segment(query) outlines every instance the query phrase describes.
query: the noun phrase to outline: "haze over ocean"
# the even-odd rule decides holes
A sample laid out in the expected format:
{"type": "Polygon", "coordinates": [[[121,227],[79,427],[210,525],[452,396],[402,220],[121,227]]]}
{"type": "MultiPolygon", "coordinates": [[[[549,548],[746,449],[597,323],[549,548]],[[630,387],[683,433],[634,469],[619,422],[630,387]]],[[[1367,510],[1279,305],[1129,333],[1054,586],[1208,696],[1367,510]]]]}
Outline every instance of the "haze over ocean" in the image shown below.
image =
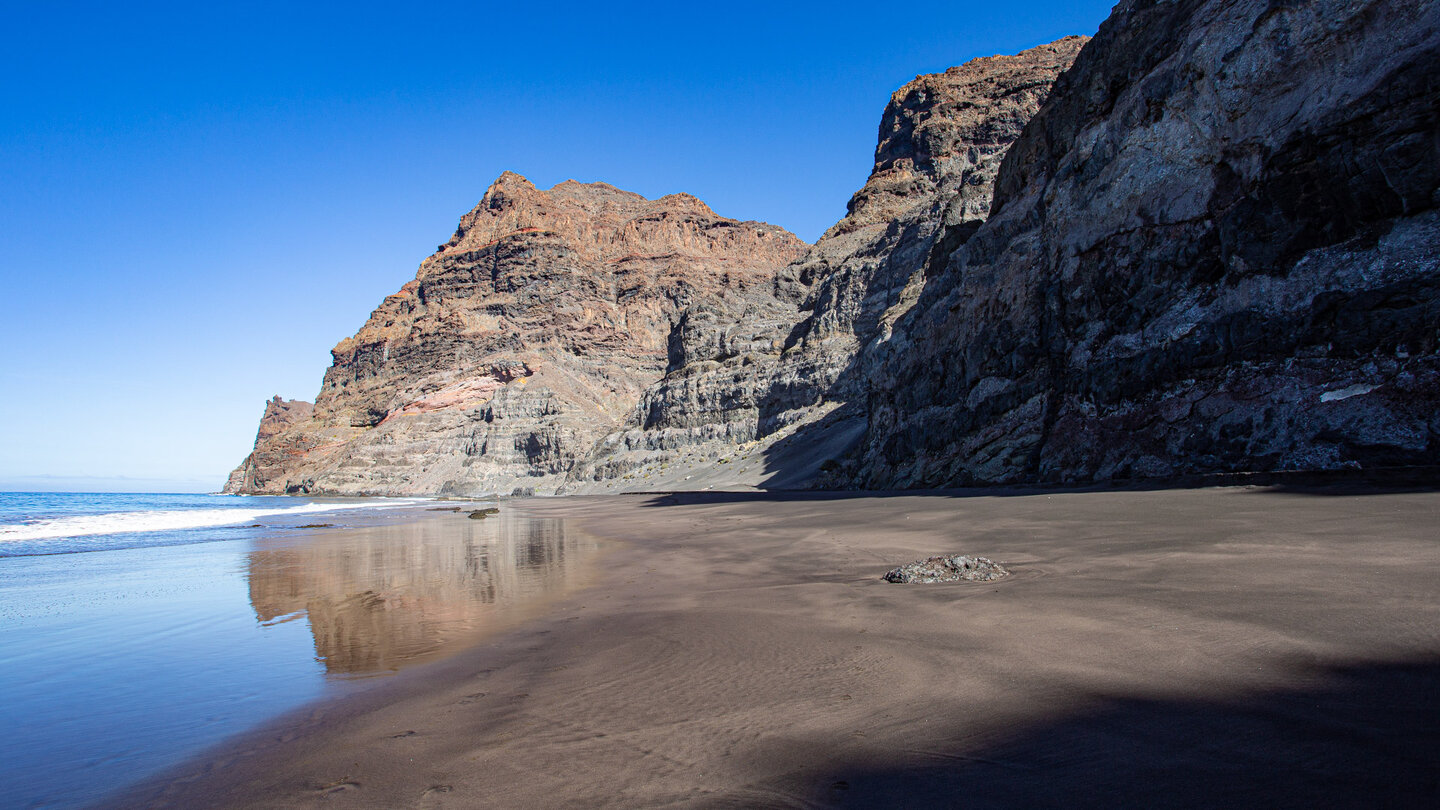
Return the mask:
{"type": "Polygon", "coordinates": [[[266,397],[313,398],[333,345],[356,329],[375,305],[405,281],[502,170],[518,170],[543,188],[566,179],[600,180],[653,197],[685,190],[725,216],[776,223],[811,241],[838,218],[869,170],[879,111],[890,93],[914,75],[1096,29],[1110,2],[969,3],[912,3],[901,20],[863,4],[729,4],[722,9],[654,4],[624,10],[560,3],[534,14],[521,6],[343,4],[172,4],[26,3],[9,7],[0,65],[0,272],[13,305],[1,323],[0,490],[214,491],[248,450],[266,397]]]}

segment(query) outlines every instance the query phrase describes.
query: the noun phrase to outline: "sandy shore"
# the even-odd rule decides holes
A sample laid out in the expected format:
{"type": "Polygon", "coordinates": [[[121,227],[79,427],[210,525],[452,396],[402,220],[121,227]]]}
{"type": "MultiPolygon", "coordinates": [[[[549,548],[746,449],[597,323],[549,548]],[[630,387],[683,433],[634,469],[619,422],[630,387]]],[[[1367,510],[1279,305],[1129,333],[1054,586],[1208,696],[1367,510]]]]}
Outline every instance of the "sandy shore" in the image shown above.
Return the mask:
{"type": "Polygon", "coordinates": [[[377,689],[295,715],[185,766],[119,800],[126,807],[585,807],[1440,806],[1440,493],[1327,494],[1230,488],[1175,491],[826,497],[721,494],[538,499],[506,505],[543,517],[567,517],[606,544],[596,584],[537,619],[446,660],[402,673],[377,689]],[[945,552],[980,554],[1006,563],[1015,575],[993,584],[895,585],[878,579],[891,566],[945,552]]]}

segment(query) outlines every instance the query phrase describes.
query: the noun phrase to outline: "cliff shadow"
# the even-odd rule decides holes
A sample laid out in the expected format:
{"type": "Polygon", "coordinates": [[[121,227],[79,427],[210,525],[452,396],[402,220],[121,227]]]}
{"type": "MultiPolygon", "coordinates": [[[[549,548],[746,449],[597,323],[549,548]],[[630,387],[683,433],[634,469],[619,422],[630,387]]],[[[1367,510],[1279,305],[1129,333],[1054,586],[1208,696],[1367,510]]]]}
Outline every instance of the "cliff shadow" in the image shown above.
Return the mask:
{"type": "Polygon", "coordinates": [[[869,425],[862,410],[849,403],[838,408],[819,420],[802,426],[791,435],[773,443],[763,451],[763,476],[757,487],[763,490],[796,490],[812,487],[834,468],[861,443],[869,425]]]}
{"type": "Polygon", "coordinates": [[[821,772],[807,802],[826,807],[900,808],[1161,807],[1175,808],[1378,807],[1440,807],[1440,660],[1405,663],[1374,663],[1330,668],[1321,674],[1324,687],[1272,692],[1229,700],[1156,700],[1127,697],[1102,698],[1093,709],[1018,730],[1008,741],[986,747],[924,744],[925,750],[879,752],[886,764],[852,758],[821,772]]]}
{"type": "MultiPolygon", "coordinates": [[[[1085,485],[1033,484],[1000,485],[945,489],[865,490],[771,488],[767,480],[758,491],[697,490],[648,493],[656,496],[640,505],[647,508],[699,504],[832,501],[913,497],[956,499],[979,498],[1013,498],[1068,494],[1137,492],[1159,492],[1223,487],[1248,488],[1255,494],[1278,494],[1320,497],[1359,497],[1440,491],[1440,480],[1413,478],[1407,474],[1391,480],[1358,474],[1348,478],[1338,475],[1256,473],[1243,476],[1212,476],[1150,481],[1119,481],[1085,485]]],[[[795,469],[782,466],[778,467],[781,474],[794,474],[795,469]]]]}

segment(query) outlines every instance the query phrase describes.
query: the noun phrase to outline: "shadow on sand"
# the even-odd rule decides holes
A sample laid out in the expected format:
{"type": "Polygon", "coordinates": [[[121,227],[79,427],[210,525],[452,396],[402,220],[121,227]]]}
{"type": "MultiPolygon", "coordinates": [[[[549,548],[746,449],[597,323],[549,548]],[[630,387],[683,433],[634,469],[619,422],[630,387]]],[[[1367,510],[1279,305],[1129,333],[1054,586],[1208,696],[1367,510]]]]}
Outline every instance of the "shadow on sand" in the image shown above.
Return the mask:
{"type": "Polygon", "coordinates": [[[1150,492],[1234,486],[1252,487],[1258,492],[1316,496],[1359,496],[1440,491],[1440,467],[1406,467],[1359,471],[1258,473],[1197,476],[1165,481],[1119,481],[1081,486],[1035,484],[944,489],[882,490],[845,490],[769,489],[737,491],[677,491],[648,493],[656,496],[642,505],[649,507],[726,503],[815,501],[922,496],[956,498],[1029,496],[1094,492],[1150,492]]]}
{"type": "Polygon", "coordinates": [[[822,777],[807,803],[839,807],[890,808],[1172,807],[1181,808],[1401,808],[1440,807],[1440,661],[1358,665],[1324,670],[1317,688],[1265,693],[1231,701],[1163,701],[1118,697],[1103,699],[1091,711],[1020,730],[1008,741],[977,750],[960,744],[897,754],[890,763],[854,762],[837,765],[822,777]]]}

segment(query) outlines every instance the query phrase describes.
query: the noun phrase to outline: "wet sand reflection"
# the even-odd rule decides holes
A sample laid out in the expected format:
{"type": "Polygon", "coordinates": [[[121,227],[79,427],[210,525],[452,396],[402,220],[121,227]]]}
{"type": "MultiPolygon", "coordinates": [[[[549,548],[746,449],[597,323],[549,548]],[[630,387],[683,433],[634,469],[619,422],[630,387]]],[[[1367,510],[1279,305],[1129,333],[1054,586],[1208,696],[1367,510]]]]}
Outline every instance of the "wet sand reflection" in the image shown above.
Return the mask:
{"type": "Polygon", "coordinates": [[[597,549],[593,540],[566,529],[564,520],[528,518],[506,512],[485,520],[469,520],[459,516],[429,517],[413,524],[372,527],[318,535],[290,545],[253,551],[248,558],[249,597],[258,620],[266,624],[309,618],[317,656],[331,675],[361,675],[388,671],[457,650],[518,612],[540,608],[547,599],[579,586],[597,549]]]}

